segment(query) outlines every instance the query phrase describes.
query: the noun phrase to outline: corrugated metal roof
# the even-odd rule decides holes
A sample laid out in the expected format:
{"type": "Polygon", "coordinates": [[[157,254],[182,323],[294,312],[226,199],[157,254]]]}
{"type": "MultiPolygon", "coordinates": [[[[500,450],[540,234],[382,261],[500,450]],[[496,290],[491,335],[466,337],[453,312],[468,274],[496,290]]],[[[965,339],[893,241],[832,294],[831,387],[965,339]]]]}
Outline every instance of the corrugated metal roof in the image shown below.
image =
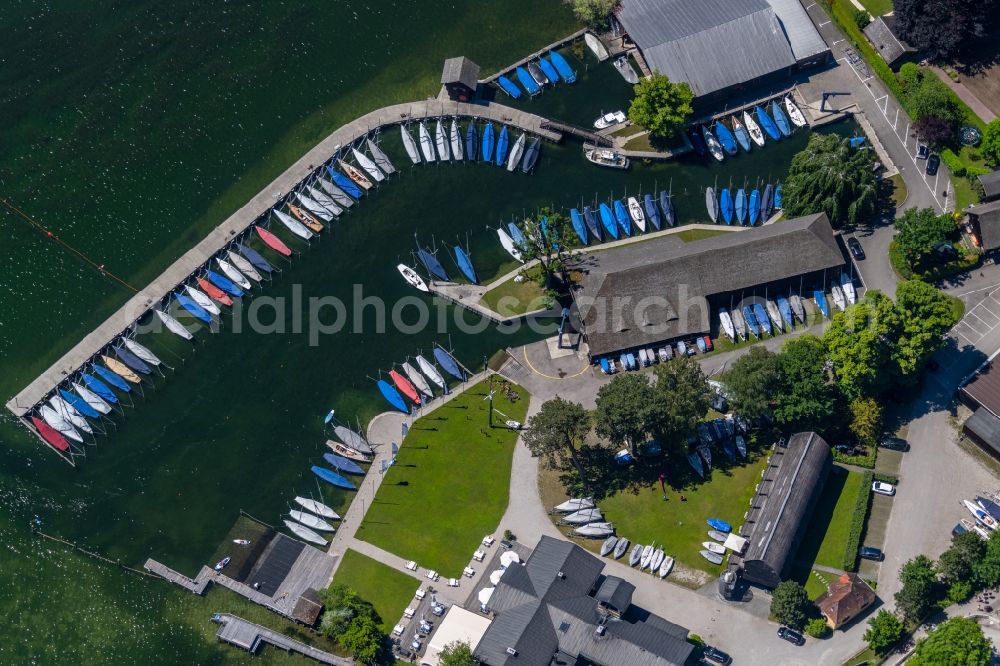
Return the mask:
{"type": "Polygon", "coordinates": [[[995,415],[1000,416],[1000,371],[994,365],[992,360],[982,367],[973,379],[960,389],[975,402],[995,415]]]}
{"type": "Polygon", "coordinates": [[[794,65],[796,60],[785,32],[770,4],[761,0],[622,0],[616,15],[634,42],[638,45],[651,69],[668,75],[672,80],[688,82],[697,97],[763,76],[794,65]]]}
{"type": "Polygon", "coordinates": [[[978,178],[984,189],[985,201],[989,201],[994,198],[1000,197],[1000,170],[996,170],[986,174],[980,175],[978,178]]]}
{"type": "Polygon", "coordinates": [[[796,60],[800,62],[829,51],[828,46],[816,29],[812,21],[799,0],[767,0],[779,19],[796,60]]]}
{"type": "Polygon", "coordinates": [[[970,433],[983,443],[991,447],[995,453],[1000,453],[1000,420],[985,408],[980,408],[975,411],[972,416],[967,419],[962,428],[970,433]]]}

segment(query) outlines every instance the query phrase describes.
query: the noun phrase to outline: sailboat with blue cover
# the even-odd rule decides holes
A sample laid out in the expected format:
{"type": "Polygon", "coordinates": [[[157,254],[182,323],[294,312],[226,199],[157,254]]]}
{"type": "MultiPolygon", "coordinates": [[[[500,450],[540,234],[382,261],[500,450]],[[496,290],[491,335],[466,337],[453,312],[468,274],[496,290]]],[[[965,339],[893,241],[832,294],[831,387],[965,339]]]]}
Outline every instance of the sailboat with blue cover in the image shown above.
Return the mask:
{"type": "Polygon", "coordinates": [[[347,479],[333,471],[326,468],[314,465],[310,469],[317,477],[337,487],[350,490],[356,490],[356,486],[347,479]]]}
{"type": "Polygon", "coordinates": [[[821,290],[814,290],[814,299],[819,309],[826,318],[830,318],[831,315],[829,306],[826,300],[824,292],[821,290]]]}
{"type": "Polygon", "coordinates": [[[760,212],[761,204],[760,197],[760,191],[755,188],[751,193],[749,200],[749,206],[748,210],[749,216],[749,222],[750,226],[754,226],[757,223],[760,212]]]}
{"type": "Polygon", "coordinates": [[[763,305],[759,303],[753,303],[753,309],[754,315],[762,331],[768,335],[772,335],[772,326],[768,315],[763,305]]]}
{"type": "Polygon", "coordinates": [[[428,250],[418,247],[417,256],[429,274],[433,277],[446,282],[449,278],[443,266],[434,254],[428,250]]]}
{"type": "Polygon", "coordinates": [[[123,378],[109,369],[96,364],[92,364],[92,369],[100,376],[102,380],[127,393],[131,393],[131,388],[123,378]]]}
{"type": "Polygon", "coordinates": [[[722,121],[718,121],[715,125],[715,134],[725,150],[731,155],[735,155],[737,152],[737,145],[734,136],[730,130],[722,121]]]}
{"type": "Polygon", "coordinates": [[[349,195],[355,199],[360,199],[364,193],[362,189],[349,178],[332,167],[332,165],[328,165],[326,168],[330,176],[334,183],[349,195]]]}
{"type": "Polygon", "coordinates": [[[495,139],[495,130],[493,124],[488,122],[484,128],[481,145],[481,149],[482,159],[487,162],[491,161],[493,155],[495,139]]]}
{"type": "Polygon", "coordinates": [[[623,203],[619,200],[615,200],[614,205],[614,209],[615,217],[620,227],[626,236],[631,236],[631,219],[623,203]]]}
{"type": "Polygon", "coordinates": [[[590,206],[584,206],[583,216],[588,229],[595,240],[602,240],[602,234],[600,230],[600,225],[596,214],[590,206]]]}
{"type": "Polygon", "coordinates": [[[735,200],[735,204],[734,208],[736,217],[740,225],[745,225],[745,223],[747,212],[747,200],[745,188],[740,188],[737,192],[735,200]]]}
{"type": "Polygon", "coordinates": [[[770,107],[771,114],[781,134],[786,137],[791,135],[791,128],[787,117],[776,100],[772,100],[770,107]]]}
{"type": "Polygon", "coordinates": [[[346,473],[360,475],[364,475],[366,471],[355,462],[347,458],[331,453],[323,453],[324,460],[334,468],[346,473]]]}
{"type": "Polygon", "coordinates": [[[588,240],[586,226],[578,209],[573,207],[571,210],[571,222],[574,230],[583,245],[588,245],[588,240]]]}
{"type": "Polygon", "coordinates": [[[495,159],[495,164],[498,166],[503,166],[506,160],[509,140],[508,129],[506,125],[504,125],[501,130],[497,141],[495,159]]]}
{"type": "Polygon", "coordinates": [[[409,413],[409,406],[396,388],[384,380],[379,379],[377,383],[377,387],[382,395],[391,406],[403,413],[409,413]]]}
{"type": "MultiPolygon", "coordinates": [[[[112,404],[118,404],[119,400],[112,390],[100,380],[88,373],[82,373],[81,376],[86,387],[95,394],[106,401],[112,404]]],[[[125,390],[131,390],[127,388],[125,390]]]]}
{"type": "Polygon", "coordinates": [[[723,189],[720,195],[719,207],[721,216],[727,225],[731,225],[734,211],[734,206],[731,191],[728,187],[723,189]]]}
{"type": "Polygon", "coordinates": [[[599,209],[601,220],[605,229],[613,239],[618,239],[619,235],[618,228],[611,210],[606,203],[601,203],[599,209]]]}
{"type": "Polygon", "coordinates": [[[764,131],[771,139],[776,141],[781,138],[780,132],[774,121],[761,106],[755,106],[755,114],[760,125],[764,131]]]}
{"type": "Polygon", "coordinates": [[[777,306],[785,324],[790,330],[794,325],[794,320],[792,311],[788,299],[783,296],[778,296],[776,300],[777,306]]]}
{"type": "Polygon", "coordinates": [[[205,323],[210,324],[213,322],[211,314],[187,296],[179,292],[175,292],[174,295],[181,307],[194,316],[205,323]]]}
{"type": "Polygon", "coordinates": [[[521,229],[515,224],[512,221],[508,226],[511,238],[518,247],[526,246],[527,240],[521,229]]]}
{"type": "Polygon", "coordinates": [[[497,81],[500,88],[514,99],[520,98],[522,94],[519,88],[509,79],[506,76],[502,75],[498,77],[497,81]]]}
{"type": "Polygon", "coordinates": [[[466,159],[470,161],[476,161],[479,143],[478,138],[478,134],[475,120],[470,121],[465,134],[465,147],[466,159]]]}
{"type": "Polygon", "coordinates": [[[459,244],[454,247],[456,263],[463,274],[468,280],[474,284],[478,283],[478,278],[474,269],[471,259],[466,251],[459,244]]]}
{"type": "Polygon", "coordinates": [[[466,377],[456,359],[442,347],[435,345],[433,351],[434,356],[439,365],[451,376],[461,381],[465,381],[466,377]]]}
{"type": "Polygon", "coordinates": [[[662,229],[662,220],[660,212],[651,194],[646,193],[643,198],[643,206],[645,210],[646,216],[656,230],[658,231],[662,229]]]}
{"type": "Polygon", "coordinates": [[[211,270],[206,270],[206,276],[209,281],[217,287],[225,292],[229,295],[235,297],[239,297],[243,296],[243,290],[226,277],[211,270]]]}
{"type": "Polygon", "coordinates": [[[747,330],[757,338],[760,338],[760,330],[758,324],[757,319],[753,310],[748,304],[740,308],[747,327],[747,330]]]}

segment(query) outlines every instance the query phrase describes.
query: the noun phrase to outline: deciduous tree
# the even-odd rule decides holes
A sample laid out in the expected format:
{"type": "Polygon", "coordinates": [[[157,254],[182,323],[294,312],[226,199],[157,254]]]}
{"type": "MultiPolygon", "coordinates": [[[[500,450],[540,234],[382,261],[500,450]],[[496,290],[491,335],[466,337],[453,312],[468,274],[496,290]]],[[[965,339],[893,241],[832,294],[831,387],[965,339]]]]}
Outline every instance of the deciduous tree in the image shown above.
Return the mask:
{"type": "Polygon", "coordinates": [[[917,123],[931,117],[935,117],[946,123],[952,133],[957,129],[957,125],[964,119],[964,113],[952,91],[932,72],[920,69],[920,76],[916,79],[916,83],[910,85],[906,94],[909,109],[917,123]]]}
{"type": "Polygon", "coordinates": [[[794,156],[783,189],[783,198],[786,215],[793,217],[825,212],[834,227],[859,224],[870,220],[875,213],[878,199],[878,187],[874,170],[875,159],[873,151],[866,146],[852,148],[848,139],[843,139],[833,134],[813,133],[806,147],[794,156]]]}
{"type": "Polygon", "coordinates": [[[824,431],[838,428],[843,421],[843,401],[831,375],[826,370],[827,352],[823,341],[814,335],[808,334],[786,342],[777,358],[777,364],[779,377],[775,393],[774,417],[777,423],[788,431],[824,431]]]}
{"type": "Polygon", "coordinates": [[[910,666],[937,666],[941,665],[988,666],[991,662],[993,648],[992,643],[985,637],[981,628],[972,618],[954,617],[940,625],[925,638],[918,642],[913,655],[906,663],[910,666]]]}
{"type": "Polygon", "coordinates": [[[894,221],[897,232],[894,241],[902,252],[911,268],[918,269],[925,263],[937,245],[948,240],[956,231],[955,221],[947,214],[938,214],[931,208],[915,209],[910,208],[894,221]]]}
{"type": "Polygon", "coordinates": [[[914,128],[918,135],[929,145],[937,148],[945,145],[952,141],[955,135],[955,127],[947,121],[935,115],[927,115],[916,122],[914,128]]]}
{"type": "Polygon", "coordinates": [[[895,351],[896,361],[901,378],[908,383],[915,381],[919,372],[926,364],[929,358],[943,346],[946,333],[957,323],[959,315],[953,306],[954,299],[931,285],[919,280],[911,280],[898,284],[896,292],[896,306],[901,316],[902,332],[895,351]]]}
{"type": "Polygon", "coordinates": [[[641,80],[634,88],[634,97],[629,107],[628,116],[630,121],[649,130],[652,135],[658,138],[670,138],[683,127],[687,119],[693,112],[692,102],[693,94],[687,82],[672,83],[666,75],[655,73],[649,78],[641,80]]]}
{"type": "Polygon", "coordinates": [[[581,22],[591,26],[598,26],[606,23],[608,16],[618,0],[564,0],[572,8],[575,15],[581,22]]]}
{"type": "Polygon", "coordinates": [[[650,418],[650,430],[664,446],[664,452],[670,455],[684,452],[686,438],[694,433],[697,425],[706,415],[711,403],[711,390],[699,363],[688,357],[682,357],[656,367],[653,373],[656,379],[653,389],[652,411],[650,418]]]}
{"type": "Polygon", "coordinates": [[[787,580],[782,582],[773,590],[770,612],[779,623],[795,628],[801,628],[806,621],[811,602],[803,586],[794,580],[787,580]]]}
{"type": "Polygon", "coordinates": [[[993,120],[986,126],[979,149],[986,160],[991,166],[995,167],[1000,166],[1000,117],[993,120]]]}
{"type": "Polygon", "coordinates": [[[902,326],[894,304],[888,297],[874,289],[867,292],[862,300],[836,315],[823,337],[841,391],[850,399],[878,396],[895,382],[898,375],[893,356],[902,326]]]}
{"type": "Polygon", "coordinates": [[[549,467],[558,467],[567,455],[580,476],[581,481],[585,479],[583,468],[577,456],[579,446],[590,429],[590,415],[580,404],[568,401],[558,396],[543,403],[537,413],[530,418],[522,435],[525,444],[533,454],[543,458],[549,467]]]}
{"type": "Polygon", "coordinates": [[[870,446],[875,445],[882,428],[882,409],[879,403],[871,398],[859,398],[852,401],[850,405],[851,419],[850,429],[860,443],[870,446]]]}
{"type": "Polygon", "coordinates": [[[779,376],[777,355],[761,346],[753,346],[746,355],[742,355],[722,377],[733,409],[737,413],[749,419],[754,420],[771,413],[773,397],[778,385],[779,376]]]}
{"type": "Polygon", "coordinates": [[[909,621],[919,621],[924,618],[935,600],[936,584],[937,579],[933,561],[923,555],[919,555],[904,564],[900,571],[899,578],[903,585],[894,595],[897,610],[909,621]]]}
{"type": "Polygon", "coordinates": [[[616,446],[625,446],[632,450],[645,439],[650,430],[653,398],[653,392],[647,375],[633,373],[614,376],[610,382],[599,388],[596,398],[595,420],[597,433],[616,446]]]}
{"type": "Polygon", "coordinates": [[[440,666],[476,666],[476,662],[471,648],[468,642],[458,641],[454,641],[446,645],[439,655],[439,662],[440,666]]]}
{"type": "Polygon", "coordinates": [[[994,587],[1000,584],[1000,531],[992,531],[986,545],[985,552],[980,560],[976,564],[974,568],[977,579],[980,584],[985,587],[994,587]]]}
{"type": "Polygon", "coordinates": [[[547,208],[542,208],[537,219],[531,218],[523,220],[520,225],[524,238],[523,242],[517,243],[517,248],[526,263],[536,259],[540,270],[537,274],[542,286],[549,286],[552,280],[560,275],[568,263],[579,255],[571,246],[575,238],[570,219],[561,213],[553,212],[547,208]]]}
{"type": "Polygon", "coordinates": [[[374,663],[382,650],[382,646],[386,637],[377,622],[369,616],[360,616],[353,621],[338,639],[338,643],[351,652],[356,661],[367,664],[374,663]]]}
{"type": "Polygon", "coordinates": [[[876,615],[868,621],[869,626],[863,637],[869,647],[878,654],[883,654],[900,640],[904,629],[902,621],[895,614],[881,608],[876,615]]]}
{"type": "Polygon", "coordinates": [[[965,41],[984,35],[988,29],[988,20],[996,5],[995,0],[894,0],[893,5],[896,29],[901,38],[933,59],[946,60],[955,55],[965,41]]]}
{"type": "Polygon", "coordinates": [[[974,574],[974,567],[984,556],[986,552],[986,542],[974,532],[970,531],[955,536],[952,540],[952,544],[940,557],[937,563],[937,573],[945,584],[952,585],[956,583],[972,581],[974,574]]]}

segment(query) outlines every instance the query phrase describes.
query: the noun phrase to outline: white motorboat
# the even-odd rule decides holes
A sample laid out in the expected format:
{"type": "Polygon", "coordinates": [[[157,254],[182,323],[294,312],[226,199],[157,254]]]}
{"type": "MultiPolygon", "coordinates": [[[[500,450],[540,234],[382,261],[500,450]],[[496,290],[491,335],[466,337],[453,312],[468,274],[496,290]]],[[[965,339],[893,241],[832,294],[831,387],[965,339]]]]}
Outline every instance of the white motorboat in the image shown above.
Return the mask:
{"type": "Polygon", "coordinates": [[[109,414],[112,408],[111,405],[85,387],[73,382],[72,386],[75,392],[92,408],[102,414],[109,414]]]}
{"type": "Polygon", "coordinates": [[[779,309],[775,301],[768,299],[765,302],[765,308],[777,332],[784,332],[784,323],[779,309]]]}
{"type": "Polygon", "coordinates": [[[577,528],[572,531],[573,535],[590,538],[604,538],[611,535],[615,529],[610,522],[595,522],[577,528]]]}
{"type": "Polygon", "coordinates": [[[615,560],[621,557],[627,550],[630,543],[628,538],[619,538],[616,546],[612,555],[615,560]]]}
{"type": "Polygon", "coordinates": [[[228,249],[227,255],[230,262],[247,277],[259,283],[264,279],[263,277],[249,261],[241,255],[228,249]]]}
{"type": "Polygon", "coordinates": [[[433,398],[434,394],[424,376],[408,362],[404,362],[401,366],[406,376],[420,392],[429,397],[433,398]]]}
{"type": "Polygon", "coordinates": [[[720,555],[724,554],[726,550],[725,547],[718,543],[711,541],[707,541],[702,543],[703,548],[709,551],[720,555]]]}
{"type": "Polygon", "coordinates": [[[652,572],[657,572],[665,556],[665,554],[662,548],[657,548],[652,557],[649,566],[649,570],[652,572]]]}
{"type": "Polygon", "coordinates": [[[627,117],[625,113],[619,110],[614,112],[604,114],[593,122],[594,128],[599,130],[614,126],[615,125],[624,123],[627,121],[627,117]]]}
{"type": "Polygon", "coordinates": [[[847,273],[841,273],[841,286],[846,299],[849,304],[855,304],[857,301],[857,293],[851,278],[847,273]]]}
{"type": "Polygon", "coordinates": [[[449,161],[451,158],[449,151],[447,136],[441,119],[439,118],[436,123],[435,134],[435,141],[439,158],[442,161],[449,161]]]}
{"type": "Polygon", "coordinates": [[[554,507],[552,512],[563,513],[571,513],[586,509],[590,509],[595,507],[593,500],[589,498],[575,498],[566,501],[554,507]]]}
{"type": "Polygon", "coordinates": [[[404,124],[400,124],[401,135],[404,146],[408,156],[414,165],[421,163],[420,153],[415,140],[412,135],[404,124]]]}
{"type": "Polygon", "coordinates": [[[79,443],[83,443],[83,437],[74,426],[49,405],[42,405],[39,410],[40,415],[45,422],[64,436],[79,443]]]}
{"type": "Polygon", "coordinates": [[[329,196],[324,192],[310,185],[306,187],[306,189],[310,197],[319,204],[336,217],[343,213],[343,209],[329,196]]]}
{"type": "Polygon", "coordinates": [[[310,512],[328,519],[339,520],[340,516],[331,508],[320,502],[299,496],[294,498],[295,502],[310,512]]]}
{"type": "Polygon", "coordinates": [[[133,340],[127,338],[123,339],[125,347],[140,359],[152,365],[157,366],[161,365],[162,361],[152,352],[148,348],[133,340]]]}
{"type": "MultiPolygon", "coordinates": [[[[972,513],[977,520],[991,530],[997,530],[998,526],[997,520],[981,507],[968,500],[963,500],[963,503],[968,510],[972,513]]],[[[57,427],[51,423],[49,424],[57,427]]]]}
{"type": "Polygon", "coordinates": [[[349,195],[336,185],[329,181],[323,178],[317,178],[316,182],[318,182],[322,190],[328,194],[335,203],[344,209],[350,208],[355,202],[349,195]]]}
{"type": "Polygon", "coordinates": [[[726,309],[722,308],[719,312],[720,324],[725,333],[731,340],[736,341],[736,334],[732,318],[726,309]]]}
{"type": "Polygon", "coordinates": [[[790,95],[786,95],[784,99],[784,103],[790,119],[793,124],[798,127],[802,127],[806,125],[806,120],[803,114],[797,105],[795,104],[790,95]]]}
{"type": "Polygon", "coordinates": [[[406,282],[418,290],[425,292],[430,292],[429,288],[424,279],[411,268],[403,264],[398,264],[397,269],[403,277],[406,282]]]}
{"type": "Polygon", "coordinates": [[[445,379],[443,377],[433,364],[420,355],[417,355],[415,358],[422,373],[443,391],[447,391],[445,379]]]}
{"type": "Polygon", "coordinates": [[[585,148],[584,153],[587,160],[600,166],[621,169],[628,169],[629,165],[629,161],[627,157],[613,150],[608,149],[590,148],[585,148]]]}
{"type": "Polygon", "coordinates": [[[506,167],[509,172],[513,172],[515,168],[519,165],[524,149],[526,139],[526,135],[523,131],[514,144],[509,153],[506,167]]]}
{"type": "Polygon", "coordinates": [[[425,122],[421,121],[418,127],[418,132],[420,139],[420,149],[426,162],[433,162],[437,160],[434,148],[434,143],[425,122]]]}
{"type": "Polygon", "coordinates": [[[835,284],[831,288],[831,297],[837,309],[843,311],[846,309],[846,299],[843,291],[840,286],[835,284]]]}
{"type": "Polygon", "coordinates": [[[627,56],[622,55],[613,62],[616,69],[627,82],[633,85],[639,83],[639,78],[629,61],[627,56]]]}
{"type": "Polygon", "coordinates": [[[382,182],[385,178],[385,176],[372,159],[369,158],[363,151],[359,150],[355,147],[352,147],[352,154],[354,155],[355,159],[362,168],[367,173],[377,182],[382,182]]]}
{"type": "Polygon", "coordinates": [[[311,529],[291,520],[283,519],[285,525],[295,535],[304,540],[319,545],[326,546],[329,542],[323,537],[311,529]]]}
{"type": "Polygon", "coordinates": [[[627,204],[630,215],[641,232],[645,233],[646,229],[646,219],[641,205],[635,197],[627,197],[627,204]]]}
{"type": "Polygon", "coordinates": [[[464,158],[462,143],[462,139],[460,133],[457,119],[453,118],[450,129],[450,142],[452,153],[456,160],[463,160],[464,158]]]}
{"type": "Polygon", "coordinates": [[[643,547],[642,555],[640,561],[640,570],[647,568],[652,558],[655,551],[653,544],[648,544],[643,547]]]}
{"type": "Polygon", "coordinates": [[[613,551],[616,546],[618,541],[617,537],[611,536],[603,543],[600,549],[600,556],[606,556],[613,551]]]}
{"type": "Polygon", "coordinates": [[[523,264],[524,260],[519,249],[513,239],[506,230],[501,227],[498,227],[497,232],[502,246],[513,258],[523,264]]]}
{"type": "Polygon", "coordinates": [[[584,41],[588,47],[598,59],[601,63],[609,57],[609,52],[597,36],[587,31],[584,36],[584,41]]]}
{"type": "Polygon", "coordinates": [[[576,524],[580,525],[603,520],[603,516],[599,508],[594,507],[586,509],[580,510],[564,516],[561,522],[568,524],[576,524]]]}
{"type": "Polygon", "coordinates": [[[227,277],[236,284],[245,290],[251,290],[251,284],[247,278],[234,266],[224,259],[217,257],[216,262],[219,267],[225,275],[227,277]]]}
{"type": "Polygon", "coordinates": [[[298,510],[292,510],[288,513],[292,519],[312,529],[328,532],[335,531],[335,528],[326,521],[310,513],[298,510]]]}
{"type": "Polygon", "coordinates": [[[674,558],[669,556],[665,556],[662,563],[659,568],[658,574],[661,579],[666,577],[670,572],[674,564],[674,558]]]}
{"type": "Polygon", "coordinates": [[[189,285],[185,285],[185,290],[195,303],[212,314],[217,315],[221,315],[221,310],[215,302],[206,294],[200,290],[189,285]]]}
{"type": "Polygon", "coordinates": [[[394,173],[396,170],[387,156],[370,137],[366,137],[366,144],[371,155],[374,161],[381,171],[387,175],[394,173]]]}
{"type": "Polygon", "coordinates": [[[279,210],[273,209],[273,213],[286,228],[295,235],[305,240],[309,240],[314,237],[314,233],[306,227],[300,222],[289,215],[279,210]]]}
{"type": "Polygon", "coordinates": [[[749,112],[745,110],[742,115],[744,124],[746,127],[751,139],[759,146],[763,146],[765,141],[763,133],[760,127],[750,114],[749,112]]]}
{"type": "Polygon", "coordinates": [[[93,429],[83,416],[69,403],[59,395],[55,394],[49,400],[50,406],[61,416],[72,425],[77,428],[88,434],[93,434],[93,429]]]}
{"type": "Polygon", "coordinates": [[[179,321],[170,315],[158,309],[153,311],[156,315],[169,331],[187,340],[191,340],[193,336],[179,321]]]}
{"type": "Polygon", "coordinates": [[[310,197],[301,192],[296,192],[295,197],[301,204],[305,208],[312,214],[321,219],[328,222],[332,221],[334,217],[332,213],[310,197]]]}

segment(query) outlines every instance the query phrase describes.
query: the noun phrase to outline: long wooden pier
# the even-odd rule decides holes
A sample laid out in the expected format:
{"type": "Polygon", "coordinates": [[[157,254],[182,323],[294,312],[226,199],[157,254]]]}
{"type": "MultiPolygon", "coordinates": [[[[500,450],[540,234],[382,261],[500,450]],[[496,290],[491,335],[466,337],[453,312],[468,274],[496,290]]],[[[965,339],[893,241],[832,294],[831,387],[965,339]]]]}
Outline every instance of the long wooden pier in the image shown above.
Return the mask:
{"type": "Polygon", "coordinates": [[[552,43],[522,59],[487,77],[480,80],[480,83],[487,84],[492,82],[500,76],[528,63],[547,53],[579,38],[590,30],[587,28],[583,28],[563,38],[552,43]]]}
{"type": "Polygon", "coordinates": [[[544,120],[541,126],[546,129],[567,134],[571,134],[585,140],[597,145],[612,146],[613,142],[609,137],[578,126],[566,123],[549,120],[544,120]]]}
{"type": "MultiPolygon", "coordinates": [[[[368,113],[338,128],[303,156],[171,265],[148,285],[134,295],[118,310],[9,401],[5,405],[15,416],[22,417],[30,412],[57,387],[75,374],[89,361],[135,325],[137,321],[204,266],[212,257],[250,230],[251,226],[267,214],[281,196],[293,190],[304,180],[308,179],[342,147],[352,144],[377,128],[442,116],[472,117],[513,126],[551,141],[561,141],[562,134],[545,126],[546,120],[541,116],[495,103],[476,104],[430,99],[387,106],[368,113]]],[[[27,421],[22,421],[29,429],[37,434],[27,421]]]]}
{"type": "Polygon", "coordinates": [[[288,637],[272,630],[227,613],[219,613],[212,618],[221,625],[216,635],[219,640],[244,649],[255,654],[264,642],[290,652],[295,652],[323,663],[338,666],[354,666],[355,661],[337,656],[288,637]]]}

